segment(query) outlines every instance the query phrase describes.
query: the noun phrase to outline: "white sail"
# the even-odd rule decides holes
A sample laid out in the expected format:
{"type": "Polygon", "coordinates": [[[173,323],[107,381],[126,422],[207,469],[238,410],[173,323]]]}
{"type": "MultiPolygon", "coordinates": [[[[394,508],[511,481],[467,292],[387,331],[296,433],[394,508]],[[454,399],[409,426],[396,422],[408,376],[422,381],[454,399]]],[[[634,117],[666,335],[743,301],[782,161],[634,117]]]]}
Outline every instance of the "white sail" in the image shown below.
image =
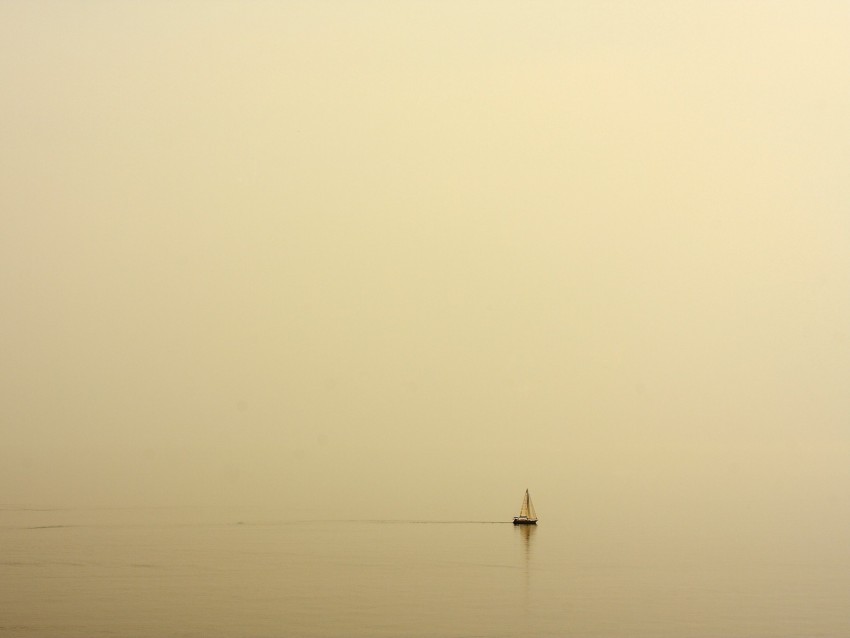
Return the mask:
{"type": "Polygon", "coordinates": [[[521,508],[519,515],[520,518],[529,518],[529,514],[530,500],[528,490],[526,490],[522,503],[521,508]]]}
{"type": "Polygon", "coordinates": [[[527,490],[526,492],[526,496],[528,516],[530,519],[535,520],[537,519],[536,513],[533,505],[527,490]]]}
{"type": "Polygon", "coordinates": [[[535,520],[537,519],[536,513],[533,506],[532,502],[530,498],[528,490],[526,490],[522,503],[520,512],[518,518],[522,519],[535,520]]]}

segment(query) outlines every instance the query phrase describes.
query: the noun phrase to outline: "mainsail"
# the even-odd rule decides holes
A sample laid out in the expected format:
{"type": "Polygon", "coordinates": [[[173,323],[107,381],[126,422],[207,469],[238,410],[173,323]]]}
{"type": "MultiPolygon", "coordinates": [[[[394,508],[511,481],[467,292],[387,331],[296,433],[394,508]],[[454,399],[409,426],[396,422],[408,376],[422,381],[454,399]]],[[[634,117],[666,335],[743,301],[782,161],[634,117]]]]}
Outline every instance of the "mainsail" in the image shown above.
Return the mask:
{"type": "Polygon", "coordinates": [[[536,519],[536,513],[534,509],[533,504],[530,498],[528,490],[526,490],[522,503],[521,509],[519,515],[520,518],[536,519]]]}

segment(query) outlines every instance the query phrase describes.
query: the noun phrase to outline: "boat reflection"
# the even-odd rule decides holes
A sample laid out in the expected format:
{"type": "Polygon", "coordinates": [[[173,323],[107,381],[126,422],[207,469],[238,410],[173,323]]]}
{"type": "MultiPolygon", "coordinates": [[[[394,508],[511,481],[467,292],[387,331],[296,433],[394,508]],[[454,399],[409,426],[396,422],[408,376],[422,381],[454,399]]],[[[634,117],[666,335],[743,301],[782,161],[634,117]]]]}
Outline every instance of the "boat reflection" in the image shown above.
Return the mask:
{"type": "Polygon", "coordinates": [[[533,525],[518,525],[514,527],[516,533],[519,534],[523,544],[524,549],[525,565],[527,569],[531,556],[531,551],[532,539],[537,530],[537,527],[533,525]]]}
{"type": "Polygon", "coordinates": [[[523,563],[522,567],[524,574],[524,584],[523,609],[525,614],[529,615],[530,589],[531,555],[532,540],[537,530],[536,525],[515,525],[514,530],[521,540],[523,555],[523,563]]]}

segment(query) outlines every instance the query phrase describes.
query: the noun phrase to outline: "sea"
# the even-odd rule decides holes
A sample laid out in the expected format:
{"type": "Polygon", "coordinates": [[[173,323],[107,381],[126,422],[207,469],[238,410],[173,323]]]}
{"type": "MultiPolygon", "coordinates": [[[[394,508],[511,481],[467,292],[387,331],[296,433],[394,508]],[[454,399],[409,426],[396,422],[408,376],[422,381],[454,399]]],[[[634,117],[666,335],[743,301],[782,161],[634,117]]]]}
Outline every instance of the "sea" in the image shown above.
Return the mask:
{"type": "Polygon", "coordinates": [[[786,554],[751,536],[737,544],[713,542],[711,536],[647,534],[542,516],[538,526],[515,526],[505,520],[322,520],[249,509],[42,509],[10,506],[0,509],[0,637],[382,637],[570,637],[585,638],[850,637],[850,567],[846,551],[786,554]]]}

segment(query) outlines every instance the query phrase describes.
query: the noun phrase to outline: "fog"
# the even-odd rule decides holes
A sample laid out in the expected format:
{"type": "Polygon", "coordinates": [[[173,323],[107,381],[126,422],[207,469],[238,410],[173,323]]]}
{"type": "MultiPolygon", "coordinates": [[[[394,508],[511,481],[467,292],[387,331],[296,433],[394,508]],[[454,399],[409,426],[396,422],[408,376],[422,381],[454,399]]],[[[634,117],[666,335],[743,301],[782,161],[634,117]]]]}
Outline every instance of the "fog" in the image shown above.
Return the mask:
{"type": "Polygon", "coordinates": [[[0,4],[0,220],[0,505],[25,507],[272,506],[291,518],[510,519],[528,486],[541,518],[597,520],[645,531],[687,525],[721,533],[773,526],[790,539],[846,538],[850,523],[850,14],[842,2],[360,2],[11,2],[0,4]]]}

